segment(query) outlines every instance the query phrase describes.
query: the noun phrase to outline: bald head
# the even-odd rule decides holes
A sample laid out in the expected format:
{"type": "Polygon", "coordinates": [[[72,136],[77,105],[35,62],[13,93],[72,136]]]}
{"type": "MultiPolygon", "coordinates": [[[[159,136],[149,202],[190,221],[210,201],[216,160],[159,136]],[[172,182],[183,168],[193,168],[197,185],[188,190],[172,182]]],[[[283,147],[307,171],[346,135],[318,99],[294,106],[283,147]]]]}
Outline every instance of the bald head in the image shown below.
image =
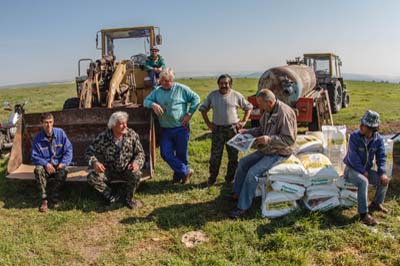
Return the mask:
{"type": "Polygon", "coordinates": [[[259,108],[263,111],[271,112],[276,102],[276,97],[272,91],[268,89],[264,88],[259,91],[256,98],[259,108]]]}
{"type": "Polygon", "coordinates": [[[265,88],[263,89],[262,89],[258,92],[257,97],[260,97],[263,101],[267,102],[268,101],[273,101],[273,103],[276,99],[276,98],[273,92],[270,90],[266,88],[265,88]]]}

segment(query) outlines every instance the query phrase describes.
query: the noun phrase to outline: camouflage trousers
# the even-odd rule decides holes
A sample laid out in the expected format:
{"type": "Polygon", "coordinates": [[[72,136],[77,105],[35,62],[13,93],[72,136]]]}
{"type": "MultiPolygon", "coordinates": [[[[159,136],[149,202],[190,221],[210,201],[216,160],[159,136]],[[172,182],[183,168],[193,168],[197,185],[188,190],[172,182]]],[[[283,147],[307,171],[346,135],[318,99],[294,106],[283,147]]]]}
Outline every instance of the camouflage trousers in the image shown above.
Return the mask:
{"type": "Polygon", "coordinates": [[[210,174],[209,181],[215,181],[218,176],[222,158],[224,146],[225,146],[228,154],[228,162],[227,173],[225,177],[225,181],[229,182],[233,181],[236,170],[238,163],[238,151],[234,148],[226,144],[228,140],[237,134],[237,130],[235,124],[230,126],[217,126],[215,130],[212,133],[212,141],[211,154],[209,163],[210,165],[209,170],[210,174]]]}
{"type": "Polygon", "coordinates": [[[56,169],[56,173],[52,174],[49,174],[45,169],[45,167],[41,166],[35,166],[34,172],[35,178],[35,179],[39,185],[40,190],[42,199],[47,199],[48,196],[52,198],[58,198],[60,190],[66,179],[68,172],[68,170],[64,168],[62,169],[56,169]]]}
{"type": "Polygon", "coordinates": [[[133,172],[130,170],[126,170],[122,172],[118,172],[108,170],[104,173],[96,173],[95,171],[91,171],[87,176],[88,184],[101,193],[105,195],[111,193],[111,189],[108,185],[114,181],[121,181],[126,184],[126,198],[129,199],[133,198],[135,192],[139,185],[142,175],[141,171],[133,172]]]}

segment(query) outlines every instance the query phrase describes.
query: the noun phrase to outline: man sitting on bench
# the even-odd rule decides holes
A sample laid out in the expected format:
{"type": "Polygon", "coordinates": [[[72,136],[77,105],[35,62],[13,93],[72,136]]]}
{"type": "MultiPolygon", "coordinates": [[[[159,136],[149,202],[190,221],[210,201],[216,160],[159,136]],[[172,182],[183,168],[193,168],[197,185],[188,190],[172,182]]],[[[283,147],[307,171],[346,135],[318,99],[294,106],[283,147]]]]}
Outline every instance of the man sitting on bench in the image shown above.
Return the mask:
{"type": "Polygon", "coordinates": [[[57,205],[59,201],[59,194],[61,187],[65,181],[68,173],[66,167],[71,163],[73,154],[72,145],[62,128],[54,128],[54,116],[50,113],[44,113],[41,115],[42,131],[37,134],[33,142],[32,147],[31,159],[35,167],[34,172],[35,178],[40,187],[41,193],[41,204],[39,208],[39,212],[46,212],[48,209],[48,198],[53,205],[57,205]]]}
{"type": "Polygon", "coordinates": [[[87,177],[89,185],[93,186],[98,191],[102,193],[106,200],[108,205],[115,203],[121,196],[109,187],[109,183],[113,181],[122,181],[126,182],[126,187],[125,202],[128,208],[132,209],[141,207],[144,204],[140,201],[134,200],[134,194],[139,184],[142,174],[140,170],[143,166],[145,161],[145,154],[139,139],[139,135],[133,130],[127,127],[128,115],[126,112],[119,111],[112,114],[108,122],[108,129],[100,133],[86,151],[86,158],[89,165],[92,169],[87,177]]]}

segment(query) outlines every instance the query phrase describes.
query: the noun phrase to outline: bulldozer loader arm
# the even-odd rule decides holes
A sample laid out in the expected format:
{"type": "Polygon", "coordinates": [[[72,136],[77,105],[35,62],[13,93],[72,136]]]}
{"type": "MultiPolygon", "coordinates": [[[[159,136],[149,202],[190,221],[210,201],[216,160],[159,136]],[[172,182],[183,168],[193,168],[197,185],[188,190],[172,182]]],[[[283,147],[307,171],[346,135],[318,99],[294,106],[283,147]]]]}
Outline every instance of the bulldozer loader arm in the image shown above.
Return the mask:
{"type": "MultiPolygon", "coordinates": [[[[88,164],[84,157],[86,149],[98,134],[106,129],[108,120],[112,113],[116,111],[124,111],[128,113],[129,117],[128,126],[137,132],[146,155],[146,159],[145,164],[142,170],[143,175],[142,180],[153,177],[155,153],[155,130],[151,110],[144,108],[124,108],[115,108],[111,109],[103,108],[79,109],[71,109],[53,112],[55,127],[60,127],[65,131],[73,146],[73,159],[69,171],[67,180],[73,180],[82,181],[86,180],[88,164]]],[[[33,169],[35,168],[30,159],[31,155],[32,143],[35,136],[42,128],[40,121],[40,113],[25,114],[17,126],[17,131],[7,168],[7,177],[14,179],[34,179],[33,169]]]]}
{"type": "Polygon", "coordinates": [[[127,61],[121,61],[117,67],[114,73],[110,82],[110,84],[107,99],[107,108],[112,108],[115,97],[116,94],[120,95],[124,92],[128,93],[128,97],[125,98],[129,99],[129,89],[125,90],[122,92],[120,88],[122,81],[127,81],[128,79],[127,77],[133,73],[133,68],[132,63],[126,60],[127,61]]]}

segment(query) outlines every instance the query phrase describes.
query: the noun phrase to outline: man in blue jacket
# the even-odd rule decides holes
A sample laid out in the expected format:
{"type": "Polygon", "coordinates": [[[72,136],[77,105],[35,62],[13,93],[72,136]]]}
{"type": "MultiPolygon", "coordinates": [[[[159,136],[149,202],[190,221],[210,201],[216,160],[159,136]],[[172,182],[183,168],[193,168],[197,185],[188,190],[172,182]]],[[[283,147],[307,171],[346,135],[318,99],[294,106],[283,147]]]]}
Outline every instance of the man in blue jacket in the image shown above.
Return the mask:
{"type": "Polygon", "coordinates": [[[68,172],[66,168],[71,163],[73,154],[72,145],[65,133],[61,128],[54,128],[54,116],[50,113],[45,113],[41,115],[41,121],[43,129],[36,136],[33,142],[31,158],[32,162],[35,166],[34,172],[36,181],[38,182],[41,192],[41,204],[39,208],[39,212],[46,212],[48,209],[48,199],[54,204],[59,203],[59,192],[67,176],[68,172]]]}
{"type": "Polygon", "coordinates": [[[152,109],[159,119],[161,129],[160,152],[163,160],[167,162],[174,172],[173,183],[186,183],[193,173],[192,169],[188,167],[188,144],[190,133],[189,121],[199,105],[200,101],[200,97],[188,87],[180,83],[174,82],[174,73],[171,68],[167,68],[160,73],[160,77],[161,85],[151,92],[144,100],[144,106],[152,109]]]}
{"type": "Polygon", "coordinates": [[[384,201],[389,182],[386,172],[386,157],[384,144],[384,140],[378,132],[380,120],[378,112],[367,110],[360,121],[360,129],[352,133],[349,139],[349,144],[348,151],[344,159],[346,166],[344,174],[346,179],[358,187],[358,210],[361,220],[367,225],[372,226],[378,223],[368,212],[379,211],[386,213],[389,211],[382,205],[384,201]],[[372,202],[368,207],[368,186],[370,183],[376,187],[376,192],[372,202]],[[372,169],[374,157],[377,165],[377,171],[372,169]]]}

